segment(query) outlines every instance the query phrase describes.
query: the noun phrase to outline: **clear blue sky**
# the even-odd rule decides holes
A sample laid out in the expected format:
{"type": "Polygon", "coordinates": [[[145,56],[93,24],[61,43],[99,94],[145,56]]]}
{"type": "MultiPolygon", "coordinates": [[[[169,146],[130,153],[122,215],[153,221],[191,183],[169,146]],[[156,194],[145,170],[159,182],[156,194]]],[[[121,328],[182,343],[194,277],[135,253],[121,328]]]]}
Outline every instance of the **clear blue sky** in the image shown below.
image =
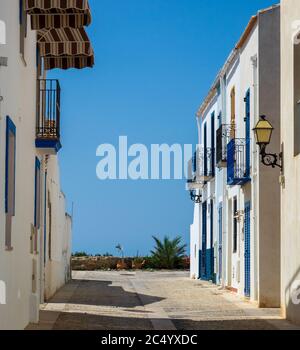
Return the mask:
{"type": "Polygon", "coordinates": [[[74,214],[73,251],[83,250],[92,253],[116,253],[115,247],[118,242],[124,246],[126,255],[147,254],[152,247],[152,236],[181,235],[189,243],[189,227],[193,218],[193,206],[186,191],[184,181],[99,181],[96,176],[96,166],[99,159],[95,156],[98,144],[107,143],[117,144],[119,135],[127,135],[129,143],[143,143],[147,145],[154,143],[197,143],[195,113],[218,71],[253,14],[259,9],[273,5],[274,1],[266,0],[90,0],[94,20],[88,30],[95,52],[96,64],[93,70],[51,71],[51,77],[59,78],[62,86],[62,138],[63,148],[60,153],[62,186],[67,197],[69,211],[74,201],[74,214]]]}

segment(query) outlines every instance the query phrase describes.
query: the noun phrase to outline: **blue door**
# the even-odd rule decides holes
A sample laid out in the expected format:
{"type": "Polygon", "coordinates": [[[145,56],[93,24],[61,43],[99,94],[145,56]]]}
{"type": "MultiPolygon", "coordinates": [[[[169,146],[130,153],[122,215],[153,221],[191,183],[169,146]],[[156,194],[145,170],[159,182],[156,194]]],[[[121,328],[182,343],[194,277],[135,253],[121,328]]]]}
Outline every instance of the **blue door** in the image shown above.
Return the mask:
{"type": "Polygon", "coordinates": [[[222,213],[223,207],[222,209],[222,204],[220,204],[218,212],[218,220],[219,242],[218,251],[219,269],[219,274],[218,272],[219,278],[219,282],[221,282],[222,278],[222,237],[222,223],[223,225],[222,213]]]}
{"type": "Polygon", "coordinates": [[[250,246],[251,242],[250,221],[250,217],[251,203],[248,201],[245,205],[244,229],[245,243],[245,288],[244,292],[246,297],[250,297],[250,293],[251,291],[250,287],[251,275],[250,263],[251,253],[250,246]]]}

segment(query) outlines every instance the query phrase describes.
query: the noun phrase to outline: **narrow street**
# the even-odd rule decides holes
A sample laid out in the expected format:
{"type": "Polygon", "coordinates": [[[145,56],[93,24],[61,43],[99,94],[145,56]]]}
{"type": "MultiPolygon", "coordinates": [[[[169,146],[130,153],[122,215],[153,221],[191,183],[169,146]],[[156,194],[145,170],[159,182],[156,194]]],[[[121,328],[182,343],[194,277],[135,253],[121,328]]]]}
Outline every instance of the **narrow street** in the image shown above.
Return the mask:
{"type": "Polygon", "coordinates": [[[27,327],[31,330],[168,330],[197,330],[252,329],[265,330],[288,329],[300,329],[280,318],[280,309],[258,309],[252,304],[243,300],[230,292],[221,290],[209,283],[190,280],[187,272],[109,272],[98,271],[94,272],[74,272],[72,281],[58,292],[49,302],[41,307],[40,324],[27,327]]]}

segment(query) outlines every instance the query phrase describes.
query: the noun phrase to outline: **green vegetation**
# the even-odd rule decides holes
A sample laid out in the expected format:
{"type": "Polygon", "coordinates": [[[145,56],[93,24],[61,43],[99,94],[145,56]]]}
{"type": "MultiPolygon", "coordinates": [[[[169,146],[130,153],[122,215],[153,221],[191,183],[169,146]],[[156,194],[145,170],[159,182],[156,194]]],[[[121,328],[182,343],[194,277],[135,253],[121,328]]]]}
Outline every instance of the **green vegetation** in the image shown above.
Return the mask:
{"type": "Polygon", "coordinates": [[[184,260],[186,249],[186,244],[182,244],[182,237],[177,237],[173,240],[166,236],[161,242],[157,237],[153,236],[155,243],[154,251],[150,251],[152,255],[151,260],[155,268],[166,269],[171,269],[182,268],[183,258],[184,260]]]}

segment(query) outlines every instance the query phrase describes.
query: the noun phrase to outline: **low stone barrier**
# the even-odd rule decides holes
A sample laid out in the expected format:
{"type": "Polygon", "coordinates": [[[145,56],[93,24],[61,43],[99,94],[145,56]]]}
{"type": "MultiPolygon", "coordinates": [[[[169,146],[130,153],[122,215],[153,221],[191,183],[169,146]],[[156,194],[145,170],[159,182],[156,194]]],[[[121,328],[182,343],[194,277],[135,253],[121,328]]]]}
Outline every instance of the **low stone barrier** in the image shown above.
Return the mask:
{"type": "MultiPolygon", "coordinates": [[[[151,261],[146,258],[142,261],[138,260],[137,262],[135,258],[128,258],[122,259],[118,257],[76,257],[72,256],[71,262],[72,270],[77,271],[88,271],[105,270],[109,271],[110,270],[127,270],[133,269],[137,270],[142,269],[152,269],[156,268],[152,265],[151,261]]],[[[183,269],[189,269],[189,262],[183,261],[183,269]]]]}

